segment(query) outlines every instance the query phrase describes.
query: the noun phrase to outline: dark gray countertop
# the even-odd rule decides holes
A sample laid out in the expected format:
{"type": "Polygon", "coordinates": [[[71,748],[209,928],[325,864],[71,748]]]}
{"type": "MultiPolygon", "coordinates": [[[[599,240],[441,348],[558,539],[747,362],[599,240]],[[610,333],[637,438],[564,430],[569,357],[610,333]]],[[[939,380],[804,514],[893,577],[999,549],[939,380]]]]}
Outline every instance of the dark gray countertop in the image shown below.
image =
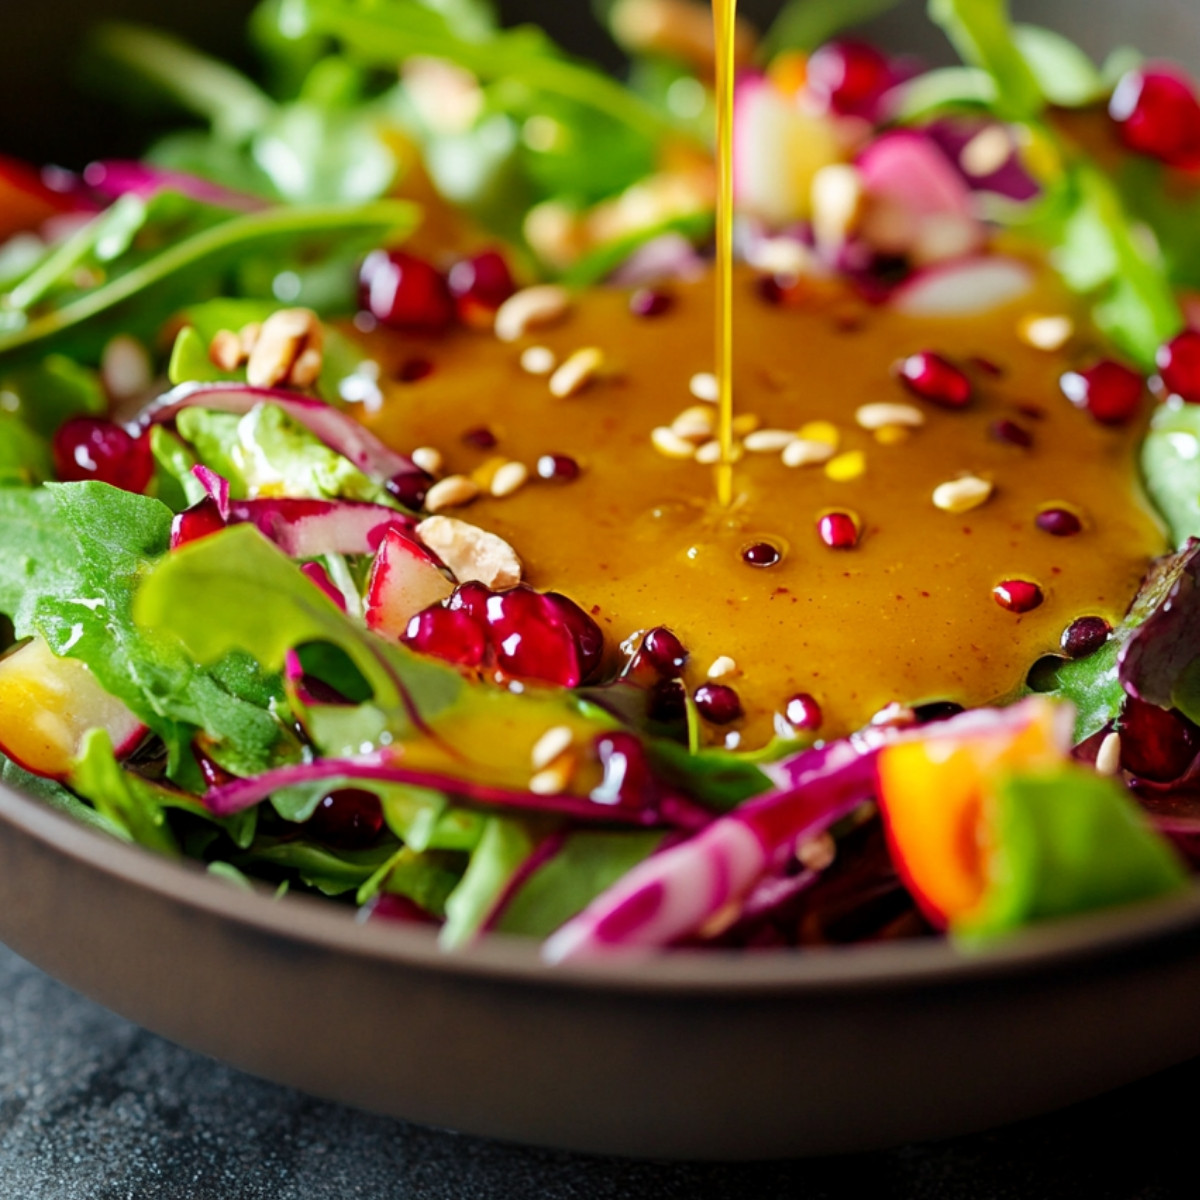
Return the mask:
{"type": "Polygon", "coordinates": [[[0,946],[0,1200],[469,1200],[775,1200],[865,1196],[883,1200],[1041,1200],[1070,1196],[1096,1200],[1154,1200],[1197,1195],[1200,1185],[1193,1147],[1200,1113],[1200,1059],[1090,1103],[1010,1128],[944,1143],[840,1159],[725,1165],[633,1163],[502,1145],[370,1116],[261,1081],[167,1043],[80,997],[0,946]]]}

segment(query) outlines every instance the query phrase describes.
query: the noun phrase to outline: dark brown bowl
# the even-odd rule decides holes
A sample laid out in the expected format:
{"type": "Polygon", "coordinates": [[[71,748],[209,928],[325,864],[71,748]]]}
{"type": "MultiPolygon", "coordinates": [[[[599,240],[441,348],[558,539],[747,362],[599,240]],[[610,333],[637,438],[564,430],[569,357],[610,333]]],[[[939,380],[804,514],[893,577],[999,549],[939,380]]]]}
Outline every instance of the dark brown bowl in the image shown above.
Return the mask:
{"type": "MultiPolygon", "coordinates": [[[[379,1112],[475,1133],[577,1150],[672,1157],[748,1158],[862,1149],[964,1132],[1050,1109],[1132,1080],[1200,1052],[1200,894],[1042,927],[976,957],[933,942],[802,953],[680,955],[588,968],[545,968],[531,944],[497,938],[467,953],[446,956],[421,929],[358,924],[347,910],[320,900],[249,895],[198,870],[105,838],[18,794],[0,787],[0,938],[35,963],[96,1000],[169,1038],[272,1079],[379,1112]]],[[[117,9],[183,25],[192,8],[161,9],[153,0],[50,0],[5,15],[0,64],[0,148],[35,154],[25,130],[30,112],[45,118],[38,137],[54,156],[77,159],[86,106],[36,89],[63,75],[62,33],[117,9]]],[[[1093,53],[1126,40],[1200,62],[1200,20],[1190,0],[1131,5],[1115,0],[1024,6],[1037,19],[1084,31],[1093,53]]],[[[246,10],[246,0],[211,0],[204,17],[246,10]]],[[[912,38],[914,5],[889,21],[912,38]]],[[[89,131],[87,145],[113,150],[112,139],[89,131]]]]}

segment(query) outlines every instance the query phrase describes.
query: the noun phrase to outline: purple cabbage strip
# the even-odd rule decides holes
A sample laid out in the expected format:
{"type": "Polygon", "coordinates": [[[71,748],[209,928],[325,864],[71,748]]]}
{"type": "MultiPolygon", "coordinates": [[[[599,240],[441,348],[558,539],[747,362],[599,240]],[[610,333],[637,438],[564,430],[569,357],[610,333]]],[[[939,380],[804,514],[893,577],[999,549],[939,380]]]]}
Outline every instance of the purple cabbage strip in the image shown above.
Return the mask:
{"type": "Polygon", "coordinates": [[[694,837],[648,858],[549,938],[543,947],[543,958],[552,963],[665,947],[696,932],[731,903],[740,903],[772,866],[792,853],[797,841],[821,833],[875,794],[874,748],[864,748],[845,741],[800,756],[810,764],[797,770],[798,784],[753,800],[716,821],[694,837]]]}
{"type": "Polygon", "coordinates": [[[388,507],[364,502],[322,500],[298,498],[274,498],[270,499],[231,501],[226,520],[231,524],[250,523],[292,558],[313,558],[332,553],[352,555],[376,553],[388,529],[397,527],[410,532],[416,525],[415,519],[388,507]]]}
{"type": "Polygon", "coordinates": [[[390,748],[351,758],[327,759],[277,768],[251,778],[235,780],[212,789],[202,797],[203,804],[217,817],[229,816],[258,804],[277,790],[294,785],[327,780],[364,780],[411,785],[438,791],[484,806],[533,813],[553,813],[606,824],[654,826],[658,823],[658,812],[651,808],[637,812],[596,803],[584,797],[563,794],[544,796],[521,790],[504,788],[446,775],[430,770],[403,766],[402,753],[390,748]]]}
{"type": "Polygon", "coordinates": [[[239,212],[256,212],[270,207],[269,202],[253,195],[232,190],[189,173],[161,168],[134,160],[105,160],[91,163],[84,171],[84,181],[97,195],[110,202],[128,193],[144,199],[149,199],[166,190],[175,191],[199,202],[239,212]]]}
{"type": "Polygon", "coordinates": [[[997,122],[986,118],[941,118],[923,127],[923,132],[934,141],[960,172],[972,190],[991,192],[1016,202],[1023,203],[1033,200],[1041,193],[1038,185],[1022,164],[1015,143],[1008,158],[993,171],[983,175],[968,174],[962,167],[962,152],[973,139],[987,128],[1003,128],[997,122]]]}
{"type": "Polygon", "coordinates": [[[407,457],[392,450],[351,417],[321,400],[286,390],[254,387],[238,383],[188,384],[178,386],[146,408],[137,421],[139,428],[171,422],[186,407],[199,407],[240,415],[247,413],[259,404],[274,404],[307,429],[331,449],[345,457],[366,474],[379,482],[385,482],[398,476],[419,473],[419,468],[407,457]]]}
{"type": "Polygon", "coordinates": [[[230,486],[228,481],[210,468],[199,464],[192,468],[192,474],[201,483],[209,497],[213,500],[223,521],[228,521],[230,514],[230,486]]]}

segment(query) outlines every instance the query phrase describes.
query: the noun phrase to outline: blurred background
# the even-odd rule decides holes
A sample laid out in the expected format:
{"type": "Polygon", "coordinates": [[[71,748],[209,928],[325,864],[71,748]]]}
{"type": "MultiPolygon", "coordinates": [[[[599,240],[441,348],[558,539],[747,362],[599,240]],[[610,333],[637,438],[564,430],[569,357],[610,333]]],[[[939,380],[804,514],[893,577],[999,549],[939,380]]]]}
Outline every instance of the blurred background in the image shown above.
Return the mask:
{"type": "MultiPolygon", "coordinates": [[[[97,154],[116,156],[137,153],[147,142],[147,122],[101,99],[103,81],[86,80],[80,68],[81,49],[88,30],[105,19],[135,20],[173,29],[190,41],[253,70],[253,57],[246,44],[245,24],[255,0],[207,0],[202,4],[163,4],[162,0],[41,0],[29,5],[7,0],[0,24],[0,153],[78,167],[97,154]]],[[[1098,58],[1118,44],[1133,43],[1149,53],[1200,63],[1200,4],[1195,0],[1014,0],[1013,7],[1021,19],[1052,26],[1067,32],[1098,58]]],[[[499,6],[508,22],[538,20],[564,45],[577,52],[616,63],[620,56],[592,12],[591,0],[500,0],[499,6]]],[[[949,54],[923,17],[921,0],[908,0],[869,27],[872,35],[895,47],[918,52],[933,60],[949,54]]],[[[741,0],[740,11],[764,26],[782,6],[782,0],[741,0]]],[[[162,116],[162,128],[178,125],[178,116],[162,116]]]]}

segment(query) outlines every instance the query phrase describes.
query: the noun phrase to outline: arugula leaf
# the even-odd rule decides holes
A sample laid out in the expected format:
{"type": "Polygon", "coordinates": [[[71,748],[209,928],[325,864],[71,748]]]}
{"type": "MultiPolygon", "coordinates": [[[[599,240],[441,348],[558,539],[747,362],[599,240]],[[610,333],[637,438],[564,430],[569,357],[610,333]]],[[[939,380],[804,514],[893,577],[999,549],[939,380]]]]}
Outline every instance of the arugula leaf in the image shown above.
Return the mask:
{"type": "Polygon", "coordinates": [[[54,466],[49,446],[46,440],[33,431],[15,414],[0,412],[0,487],[34,485],[54,477],[54,466]]]}
{"type": "Polygon", "coordinates": [[[168,547],[172,512],[158,501],[92,482],[50,485],[34,492],[0,490],[0,540],[7,552],[0,560],[0,610],[11,615],[18,636],[40,633],[56,653],[85,661],[105,689],[121,700],[168,744],[172,772],[178,771],[196,728],[208,732],[214,757],[236,773],[254,773],[291,754],[291,743],[273,709],[284,704],[278,680],[263,674],[250,658],[228,658],[207,670],[197,666],[168,628],[150,638],[133,626],[133,590],[168,547]]]}
{"type": "Polygon", "coordinates": [[[1083,107],[1103,99],[1109,89],[1107,83],[1089,57],[1072,41],[1052,30],[1032,25],[1017,25],[1012,30],[1015,43],[1036,80],[1042,95],[1050,104],[1065,107],[1083,107]]]}
{"type": "Polygon", "coordinates": [[[0,329],[0,355],[37,351],[43,354],[70,337],[73,353],[84,358],[95,357],[115,328],[149,338],[156,332],[164,313],[218,285],[225,275],[248,256],[263,254],[290,261],[334,247],[369,246],[393,241],[407,234],[416,223],[416,209],[402,201],[381,201],[365,205],[298,206],[236,215],[168,245],[103,284],[39,315],[30,315],[19,328],[0,329]]]}
{"type": "Polygon", "coordinates": [[[29,773],[0,753],[0,784],[38,799],[57,811],[89,827],[123,840],[129,840],[127,830],[82,801],[64,786],[58,782],[29,773]]]}
{"type": "Polygon", "coordinates": [[[536,848],[536,840],[526,823],[512,818],[491,815],[486,821],[481,839],[461,880],[445,901],[445,921],[438,940],[445,949],[461,948],[482,930],[515,875],[536,848]]]}
{"type": "Polygon", "coordinates": [[[1044,106],[1044,96],[1037,77],[1017,44],[1009,17],[1007,0],[929,0],[928,11],[930,18],[939,25],[967,64],[984,69],[994,79],[996,86],[995,111],[1006,119],[1028,119],[1040,113],[1044,106]]]}
{"type": "Polygon", "coordinates": [[[37,363],[7,373],[0,382],[5,399],[5,410],[13,404],[12,414],[20,418],[34,432],[48,438],[69,418],[80,415],[101,415],[107,412],[108,402],[97,373],[62,355],[52,354],[37,363]]]}
{"type": "Polygon", "coordinates": [[[1141,463],[1145,487],[1158,512],[1166,519],[1175,545],[1183,546],[1189,537],[1200,537],[1200,408],[1176,400],[1157,406],[1141,450],[1141,463]]]}
{"type": "Polygon", "coordinates": [[[956,937],[974,940],[1006,932],[1035,921],[1139,901],[1182,891],[1188,886],[1187,870],[1169,843],[1152,831],[1131,797],[1118,782],[1082,767],[1067,765],[1042,773],[1011,773],[999,780],[991,817],[994,824],[988,872],[991,883],[980,910],[951,929],[956,937]]]}
{"type": "Polygon", "coordinates": [[[279,840],[264,839],[257,841],[245,854],[230,857],[232,864],[242,870],[253,871],[255,867],[267,866],[295,872],[303,882],[329,896],[335,896],[354,891],[375,874],[395,852],[394,844],[358,851],[336,851],[307,840],[279,840]]]}
{"type": "Polygon", "coordinates": [[[568,834],[558,852],[530,875],[507,904],[496,926],[499,932],[542,938],[546,937],[582,911],[597,897],[638,864],[655,852],[662,843],[663,835],[658,832],[636,832],[585,831],[568,834]]]}

